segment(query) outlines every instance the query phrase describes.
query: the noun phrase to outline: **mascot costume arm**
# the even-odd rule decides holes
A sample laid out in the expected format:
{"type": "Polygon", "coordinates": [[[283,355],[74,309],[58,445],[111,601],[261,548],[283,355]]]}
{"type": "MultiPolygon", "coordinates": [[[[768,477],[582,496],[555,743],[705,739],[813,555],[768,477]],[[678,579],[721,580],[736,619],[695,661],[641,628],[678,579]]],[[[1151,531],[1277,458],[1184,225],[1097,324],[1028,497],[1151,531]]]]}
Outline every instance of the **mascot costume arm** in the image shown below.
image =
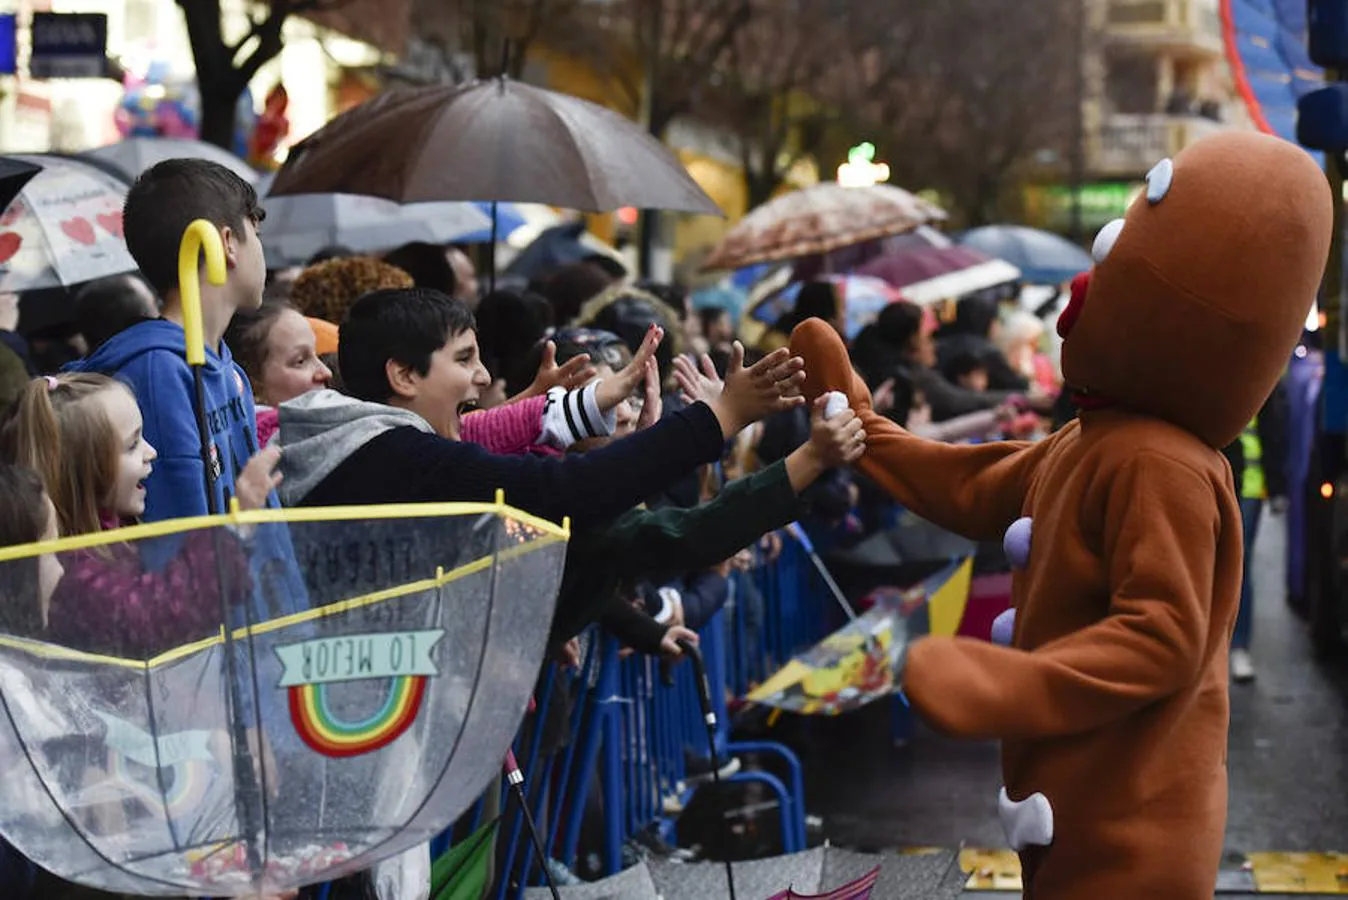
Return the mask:
{"type": "MultiPolygon", "coordinates": [[[[1208,638],[1207,600],[1213,588],[1210,560],[1216,549],[1217,499],[1212,484],[1199,473],[1155,453],[1141,453],[1126,461],[1097,496],[1084,498],[1109,524],[1102,536],[1104,556],[1111,561],[1109,614],[1091,625],[1036,649],[1033,653],[966,638],[926,638],[912,646],[905,667],[905,692],[929,722],[948,733],[971,738],[1028,738],[1060,736],[1098,728],[1192,682],[1208,638]]],[[[814,319],[796,327],[791,349],[806,360],[808,397],[843,388],[867,429],[867,450],[858,467],[905,506],[935,524],[974,538],[995,539],[1020,516],[1029,481],[1045,444],[1002,442],[977,445],[950,445],[918,438],[871,410],[869,392],[850,366],[845,346],[829,325],[814,319]]]]}
{"type": "Polygon", "coordinates": [[[804,389],[811,399],[833,390],[845,393],[851,407],[863,421],[869,448],[857,467],[915,514],[943,528],[979,540],[996,540],[1019,515],[1036,455],[1034,445],[1026,443],[992,443],[977,445],[945,444],[916,437],[872,409],[870,392],[851,366],[846,348],[834,330],[820,319],[810,319],[795,328],[791,340],[792,352],[806,359],[807,380],[804,389]],[[891,461],[902,458],[902,467],[894,466],[891,461]]]}

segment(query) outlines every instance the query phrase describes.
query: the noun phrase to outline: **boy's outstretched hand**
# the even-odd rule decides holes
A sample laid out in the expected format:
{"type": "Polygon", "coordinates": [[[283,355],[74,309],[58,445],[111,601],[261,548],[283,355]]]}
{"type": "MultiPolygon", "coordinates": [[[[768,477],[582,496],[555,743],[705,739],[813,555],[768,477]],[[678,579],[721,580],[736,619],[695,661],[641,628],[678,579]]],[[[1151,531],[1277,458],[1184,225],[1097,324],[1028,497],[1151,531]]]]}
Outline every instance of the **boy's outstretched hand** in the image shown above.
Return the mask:
{"type": "Polygon", "coordinates": [[[724,436],[728,439],[750,424],[776,413],[792,409],[805,403],[801,388],[805,380],[804,363],[801,358],[791,356],[788,349],[782,348],[766,356],[747,370],[743,365],[745,352],[742,344],[736,340],[733,346],[731,359],[727,370],[724,388],[721,395],[708,403],[721,424],[724,436]]]}
{"type": "Polygon", "coordinates": [[[816,399],[812,411],[811,439],[787,457],[787,471],[793,488],[798,494],[811,484],[828,469],[849,465],[860,459],[866,448],[866,434],[861,419],[849,408],[844,408],[827,419],[824,412],[829,398],[827,394],[816,399]]]}
{"type": "Polygon", "coordinates": [[[597,388],[595,398],[600,409],[606,412],[616,407],[624,400],[633,396],[645,379],[649,363],[654,362],[656,352],[664,336],[664,330],[659,325],[651,325],[631,362],[611,378],[604,379],[597,388]]]}

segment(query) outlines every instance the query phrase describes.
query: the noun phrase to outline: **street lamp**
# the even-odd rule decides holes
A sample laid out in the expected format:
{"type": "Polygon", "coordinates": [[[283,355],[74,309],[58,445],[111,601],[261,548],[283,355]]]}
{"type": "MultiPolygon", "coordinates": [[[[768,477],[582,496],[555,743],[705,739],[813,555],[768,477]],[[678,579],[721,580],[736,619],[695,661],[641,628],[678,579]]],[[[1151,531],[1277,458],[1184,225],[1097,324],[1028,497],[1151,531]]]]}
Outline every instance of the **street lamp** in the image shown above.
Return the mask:
{"type": "Polygon", "coordinates": [[[885,163],[875,163],[876,148],[871,142],[864,142],[851,148],[848,153],[848,161],[839,166],[837,172],[837,180],[840,185],[847,187],[867,187],[888,181],[890,176],[890,167],[885,163]]]}

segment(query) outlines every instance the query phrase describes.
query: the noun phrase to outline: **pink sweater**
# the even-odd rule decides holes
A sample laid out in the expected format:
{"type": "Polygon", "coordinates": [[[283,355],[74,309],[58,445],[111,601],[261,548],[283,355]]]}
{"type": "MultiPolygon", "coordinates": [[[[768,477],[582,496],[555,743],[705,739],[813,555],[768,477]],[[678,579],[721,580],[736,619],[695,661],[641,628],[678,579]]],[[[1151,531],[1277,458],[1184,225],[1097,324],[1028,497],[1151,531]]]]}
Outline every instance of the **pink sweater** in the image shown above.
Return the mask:
{"type": "Polygon", "coordinates": [[[462,421],[462,440],[476,444],[496,455],[517,455],[531,452],[556,456],[579,440],[610,435],[614,427],[614,413],[601,413],[597,404],[596,383],[579,390],[568,391],[555,387],[545,396],[535,397],[467,415],[462,421]]]}
{"type": "Polygon", "coordinates": [[[543,433],[543,414],[549,399],[545,396],[537,396],[525,400],[471,413],[463,418],[461,440],[480,446],[496,455],[521,455],[531,451],[560,456],[560,449],[537,443],[543,433]]]}
{"type": "Polygon", "coordinates": [[[217,633],[225,617],[221,595],[221,572],[232,589],[231,605],[244,599],[251,586],[248,561],[235,537],[219,528],[188,532],[180,550],[162,570],[146,571],[136,548],[128,542],[61,554],[65,571],[51,599],[46,640],[74,649],[142,659],[217,633]]]}

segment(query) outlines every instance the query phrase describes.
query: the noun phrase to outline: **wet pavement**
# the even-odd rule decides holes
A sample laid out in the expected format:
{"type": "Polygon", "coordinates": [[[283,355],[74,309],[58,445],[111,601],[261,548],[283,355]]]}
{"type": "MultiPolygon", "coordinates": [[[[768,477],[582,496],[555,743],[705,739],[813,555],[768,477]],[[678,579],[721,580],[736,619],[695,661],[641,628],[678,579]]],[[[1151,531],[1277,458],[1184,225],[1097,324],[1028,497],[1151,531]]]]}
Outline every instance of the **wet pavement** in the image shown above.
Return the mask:
{"type": "MultiPolygon", "coordinates": [[[[1233,686],[1229,761],[1231,794],[1226,846],[1235,860],[1243,853],[1267,851],[1348,852],[1348,661],[1320,662],[1313,659],[1304,626],[1286,607],[1283,588],[1284,530],[1282,520],[1265,516],[1256,552],[1257,601],[1253,653],[1259,677],[1253,684],[1233,686]]],[[[836,845],[866,850],[921,846],[1005,847],[994,804],[1000,784],[997,744],[946,740],[919,725],[909,745],[896,749],[890,738],[890,705],[881,703],[852,716],[830,721],[782,721],[775,736],[800,750],[805,764],[809,811],[824,818],[824,835],[836,845]]]]}

